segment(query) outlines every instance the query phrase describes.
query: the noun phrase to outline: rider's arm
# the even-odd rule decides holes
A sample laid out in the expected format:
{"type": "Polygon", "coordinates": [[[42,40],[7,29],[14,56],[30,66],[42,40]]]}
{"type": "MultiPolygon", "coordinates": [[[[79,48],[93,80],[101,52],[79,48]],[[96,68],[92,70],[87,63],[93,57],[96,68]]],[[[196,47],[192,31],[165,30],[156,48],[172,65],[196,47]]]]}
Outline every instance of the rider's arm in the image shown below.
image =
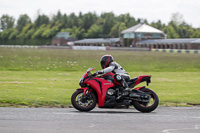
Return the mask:
{"type": "Polygon", "coordinates": [[[100,71],[98,71],[96,72],[97,76],[99,74],[105,74],[113,71],[115,67],[116,66],[110,66],[100,71]]]}
{"type": "Polygon", "coordinates": [[[111,72],[117,67],[115,62],[111,62],[113,63],[110,63],[109,67],[106,68],[100,71],[97,71],[97,74],[105,74],[111,72]]]}
{"type": "Polygon", "coordinates": [[[105,74],[113,71],[115,67],[116,66],[110,66],[104,69],[103,70],[103,74],[105,74]]]}

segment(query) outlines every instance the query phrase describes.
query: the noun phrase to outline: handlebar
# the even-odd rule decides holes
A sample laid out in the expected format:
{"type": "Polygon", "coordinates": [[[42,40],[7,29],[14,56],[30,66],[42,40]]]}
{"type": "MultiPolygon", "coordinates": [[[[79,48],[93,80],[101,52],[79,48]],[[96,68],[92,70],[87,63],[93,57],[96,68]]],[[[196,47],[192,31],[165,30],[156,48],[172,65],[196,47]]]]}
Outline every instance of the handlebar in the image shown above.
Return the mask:
{"type": "Polygon", "coordinates": [[[94,77],[98,75],[95,73],[94,74],[90,75],[94,77]]]}

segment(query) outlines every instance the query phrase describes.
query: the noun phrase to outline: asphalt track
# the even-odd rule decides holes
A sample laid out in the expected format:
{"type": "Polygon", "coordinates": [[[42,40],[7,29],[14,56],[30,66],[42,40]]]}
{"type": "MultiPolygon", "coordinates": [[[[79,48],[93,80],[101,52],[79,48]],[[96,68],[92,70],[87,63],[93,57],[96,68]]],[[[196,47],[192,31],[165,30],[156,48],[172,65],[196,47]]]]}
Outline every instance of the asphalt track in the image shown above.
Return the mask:
{"type": "Polygon", "coordinates": [[[200,133],[200,107],[158,107],[154,112],[150,113],[141,113],[133,108],[127,109],[102,109],[96,108],[92,111],[86,113],[77,111],[73,108],[0,108],[0,133],[200,133]]]}

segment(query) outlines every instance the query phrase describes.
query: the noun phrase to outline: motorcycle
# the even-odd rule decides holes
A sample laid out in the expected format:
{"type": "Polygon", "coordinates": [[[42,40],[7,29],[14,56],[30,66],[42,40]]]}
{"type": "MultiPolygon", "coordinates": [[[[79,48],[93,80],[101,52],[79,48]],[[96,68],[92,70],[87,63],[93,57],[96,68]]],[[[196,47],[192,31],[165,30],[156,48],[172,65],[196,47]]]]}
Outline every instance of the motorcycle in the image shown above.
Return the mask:
{"type": "Polygon", "coordinates": [[[90,111],[95,108],[97,103],[99,108],[115,108],[120,106],[121,107],[129,108],[129,106],[133,105],[138,111],[146,113],[153,111],[156,109],[159,103],[159,100],[157,95],[153,90],[149,89],[144,86],[135,88],[134,89],[135,86],[141,83],[142,82],[146,81],[147,85],[148,86],[151,81],[151,75],[145,75],[139,76],[128,81],[127,82],[129,88],[133,88],[132,91],[130,91],[128,95],[121,97],[123,98],[117,99],[117,98],[122,95],[124,90],[120,84],[115,80],[114,75],[113,73],[109,73],[99,76],[98,77],[96,73],[92,74],[91,71],[95,69],[93,68],[89,68],[82,76],[79,82],[79,84],[81,87],[74,92],[71,97],[71,102],[74,108],[75,108],[80,111],[90,111]]]}

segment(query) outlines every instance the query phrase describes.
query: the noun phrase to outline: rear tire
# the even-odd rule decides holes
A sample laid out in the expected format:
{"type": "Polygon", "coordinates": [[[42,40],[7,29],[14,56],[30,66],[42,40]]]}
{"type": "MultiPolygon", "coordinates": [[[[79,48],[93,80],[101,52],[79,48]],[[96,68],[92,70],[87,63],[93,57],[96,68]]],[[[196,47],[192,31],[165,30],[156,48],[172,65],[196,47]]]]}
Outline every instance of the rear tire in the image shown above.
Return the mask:
{"type": "Polygon", "coordinates": [[[86,112],[91,110],[95,108],[97,102],[95,94],[92,92],[90,93],[88,97],[84,100],[82,100],[83,92],[83,90],[78,90],[74,92],[71,98],[71,102],[74,108],[75,108],[80,111],[84,111],[86,112]]]}
{"type": "Polygon", "coordinates": [[[151,100],[149,101],[153,102],[148,104],[137,101],[133,101],[133,106],[139,111],[144,112],[142,113],[147,113],[151,112],[156,109],[159,103],[159,99],[157,95],[153,90],[147,88],[143,88],[139,90],[149,94],[151,96],[151,100]]]}

